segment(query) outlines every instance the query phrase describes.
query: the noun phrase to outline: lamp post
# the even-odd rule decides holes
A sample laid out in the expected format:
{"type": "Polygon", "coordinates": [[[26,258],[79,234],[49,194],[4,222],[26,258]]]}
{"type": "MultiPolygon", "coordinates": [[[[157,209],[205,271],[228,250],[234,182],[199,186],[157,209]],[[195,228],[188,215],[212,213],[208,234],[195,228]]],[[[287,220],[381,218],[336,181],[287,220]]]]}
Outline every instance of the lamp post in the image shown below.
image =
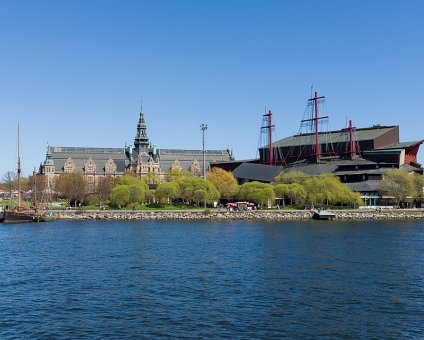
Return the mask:
{"type": "MultiPolygon", "coordinates": [[[[203,122],[200,126],[200,127],[202,131],[202,140],[203,166],[203,176],[204,180],[206,180],[206,176],[205,159],[205,131],[207,128],[207,124],[203,124],[203,122]]],[[[206,208],[206,191],[205,189],[204,207],[206,208]]]]}

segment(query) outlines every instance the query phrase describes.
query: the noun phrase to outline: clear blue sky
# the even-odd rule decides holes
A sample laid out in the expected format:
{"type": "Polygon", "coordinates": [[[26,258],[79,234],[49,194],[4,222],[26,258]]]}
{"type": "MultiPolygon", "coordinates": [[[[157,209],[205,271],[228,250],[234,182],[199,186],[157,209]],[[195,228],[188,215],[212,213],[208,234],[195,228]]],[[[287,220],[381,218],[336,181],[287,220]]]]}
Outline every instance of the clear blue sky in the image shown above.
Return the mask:
{"type": "MultiPolygon", "coordinates": [[[[247,0],[179,1],[46,1],[0,0],[0,72],[1,154],[0,177],[8,170],[16,170],[17,132],[18,120],[21,127],[21,152],[24,176],[44,160],[47,142],[55,146],[123,147],[126,143],[132,143],[135,135],[141,97],[151,142],[161,148],[202,149],[200,123],[207,123],[206,147],[216,149],[232,148],[237,159],[255,158],[257,151],[260,127],[265,106],[274,112],[277,139],[297,133],[311,85],[325,97],[331,129],[344,128],[347,116],[358,127],[399,124],[402,142],[424,139],[423,91],[424,69],[424,1],[251,1],[247,0]]],[[[422,149],[418,160],[424,162],[422,149]]]]}

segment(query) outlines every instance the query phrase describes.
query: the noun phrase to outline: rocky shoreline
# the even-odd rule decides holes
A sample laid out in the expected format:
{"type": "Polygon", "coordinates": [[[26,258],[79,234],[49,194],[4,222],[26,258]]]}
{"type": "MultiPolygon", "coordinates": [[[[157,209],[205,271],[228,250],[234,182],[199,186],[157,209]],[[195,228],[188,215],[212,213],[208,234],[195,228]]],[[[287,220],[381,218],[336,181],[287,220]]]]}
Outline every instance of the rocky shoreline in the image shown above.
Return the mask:
{"type": "MultiPolygon", "coordinates": [[[[272,221],[295,220],[311,220],[313,213],[305,210],[301,211],[297,210],[288,211],[278,210],[267,210],[236,212],[228,212],[225,210],[167,211],[80,211],[58,211],[54,212],[54,217],[58,220],[115,220],[119,221],[126,220],[186,220],[190,221],[201,220],[268,220],[272,221]]],[[[341,211],[334,211],[336,220],[387,220],[424,219],[424,210],[402,210],[380,211],[350,210],[343,210],[341,211]]]]}

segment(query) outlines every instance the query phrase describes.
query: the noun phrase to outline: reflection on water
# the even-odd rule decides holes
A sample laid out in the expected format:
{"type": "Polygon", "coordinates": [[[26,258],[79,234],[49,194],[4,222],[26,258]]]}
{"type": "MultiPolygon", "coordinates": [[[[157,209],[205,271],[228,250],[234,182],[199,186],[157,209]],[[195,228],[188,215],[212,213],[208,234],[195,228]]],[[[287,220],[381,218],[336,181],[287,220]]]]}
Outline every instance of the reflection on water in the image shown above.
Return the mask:
{"type": "Polygon", "coordinates": [[[399,338],[422,337],[424,330],[424,221],[322,222],[164,222],[154,221],[132,222],[56,222],[47,224],[0,226],[0,337],[47,338],[131,338],[149,337],[246,338],[316,337],[333,338],[399,338]]]}

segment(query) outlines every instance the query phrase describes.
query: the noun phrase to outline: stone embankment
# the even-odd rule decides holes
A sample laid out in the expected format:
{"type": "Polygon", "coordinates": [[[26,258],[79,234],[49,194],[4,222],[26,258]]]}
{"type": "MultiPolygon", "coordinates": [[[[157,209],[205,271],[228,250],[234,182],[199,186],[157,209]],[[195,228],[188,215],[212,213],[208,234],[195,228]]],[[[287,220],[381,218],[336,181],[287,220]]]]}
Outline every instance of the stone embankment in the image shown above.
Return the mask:
{"type": "MultiPolygon", "coordinates": [[[[261,220],[308,220],[312,218],[312,212],[305,210],[301,211],[297,210],[288,211],[278,210],[249,211],[239,212],[228,212],[225,210],[213,210],[167,211],[68,211],[58,211],[53,213],[56,219],[65,220],[163,220],[261,220]]],[[[334,211],[336,220],[374,220],[411,219],[424,219],[424,210],[402,210],[380,211],[348,210],[342,210],[340,211],[334,211]]]]}

